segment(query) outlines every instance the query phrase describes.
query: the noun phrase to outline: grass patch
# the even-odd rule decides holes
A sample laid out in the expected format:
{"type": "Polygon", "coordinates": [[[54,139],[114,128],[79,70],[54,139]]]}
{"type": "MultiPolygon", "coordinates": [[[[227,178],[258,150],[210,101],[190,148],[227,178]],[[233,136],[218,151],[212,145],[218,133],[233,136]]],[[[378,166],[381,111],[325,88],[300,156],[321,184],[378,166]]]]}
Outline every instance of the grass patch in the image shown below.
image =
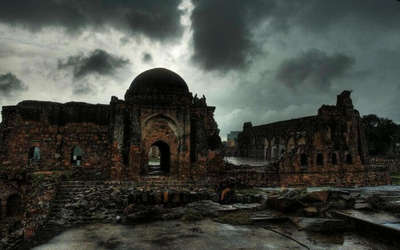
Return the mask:
{"type": "Polygon", "coordinates": [[[251,214],[247,211],[238,211],[236,212],[228,213],[218,217],[214,219],[217,222],[226,224],[237,225],[247,225],[251,224],[250,215],[251,214]]]}
{"type": "Polygon", "coordinates": [[[395,185],[400,185],[400,173],[392,173],[391,176],[392,180],[392,184],[395,185]]]}
{"type": "Polygon", "coordinates": [[[191,221],[195,221],[202,220],[203,218],[202,214],[198,211],[194,209],[187,209],[181,219],[184,221],[188,222],[191,221]]]}

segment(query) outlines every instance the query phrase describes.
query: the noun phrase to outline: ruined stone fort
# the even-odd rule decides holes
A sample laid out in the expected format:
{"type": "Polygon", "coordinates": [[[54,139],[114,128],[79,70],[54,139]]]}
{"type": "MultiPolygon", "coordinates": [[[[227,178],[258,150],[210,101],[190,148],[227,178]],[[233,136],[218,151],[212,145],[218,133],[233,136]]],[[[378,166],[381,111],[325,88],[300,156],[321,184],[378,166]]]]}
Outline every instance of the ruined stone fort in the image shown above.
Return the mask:
{"type": "Polygon", "coordinates": [[[0,160],[2,167],[11,169],[30,168],[37,170],[62,170],[80,168],[86,171],[89,176],[117,180],[137,180],[150,173],[148,162],[151,147],[158,147],[160,154],[160,164],[157,173],[163,176],[184,180],[200,177],[208,172],[206,166],[218,155],[214,152],[220,145],[219,131],[213,117],[215,107],[207,106],[206,99],[194,97],[183,79],[172,71],[160,67],[143,72],[136,77],[125,94],[125,101],[112,97],[109,105],[70,102],[65,104],[40,101],[24,101],[14,106],[3,107],[0,146],[1,144],[0,160]]]}
{"type": "MultiPolygon", "coordinates": [[[[214,119],[215,108],[207,105],[205,97],[199,98],[190,92],[186,83],[178,74],[164,68],[156,68],[141,73],[134,79],[122,100],[113,96],[108,105],[71,102],[65,104],[42,101],[23,101],[14,106],[4,106],[2,110],[2,122],[0,126],[0,218],[11,220],[4,229],[23,228],[23,237],[30,238],[41,228],[46,228],[48,221],[61,218],[69,218],[63,209],[65,201],[71,202],[76,194],[74,190],[85,190],[91,185],[101,185],[106,191],[99,191],[102,197],[107,191],[115,205],[112,215],[119,214],[125,205],[120,200],[150,204],[199,199],[199,194],[177,192],[173,199],[160,192],[142,193],[155,187],[170,188],[175,185],[185,188],[204,185],[218,189],[224,181],[230,180],[223,185],[263,186],[354,186],[390,184],[390,178],[387,171],[369,163],[363,125],[358,111],[354,109],[349,90],[337,96],[337,104],[333,106],[322,105],[317,115],[264,125],[254,126],[249,122],[244,123],[243,129],[238,137],[238,155],[245,157],[266,159],[270,165],[260,167],[236,166],[223,162],[223,152],[217,124],[214,119]],[[126,184],[126,195],[115,194],[113,187],[126,184]],[[151,164],[151,158],[159,158],[158,164],[151,164]],[[131,193],[141,191],[140,196],[131,193]],[[133,191],[129,187],[139,188],[133,191]]],[[[79,213],[88,213],[87,204],[81,209],[79,213]]],[[[105,205],[104,211],[109,211],[109,206],[105,205]]],[[[101,209],[96,207],[91,213],[101,209]]]]}
{"type": "Polygon", "coordinates": [[[267,186],[370,186],[390,183],[390,178],[387,171],[382,171],[381,167],[369,164],[368,151],[364,128],[359,112],[353,106],[350,91],[343,91],[337,98],[336,105],[322,105],[319,109],[317,115],[305,117],[262,125],[253,126],[251,122],[244,122],[243,131],[238,135],[237,152],[239,156],[265,160],[273,163],[276,169],[270,168],[264,173],[269,177],[257,177],[266,180],[261,182],[267,186]]]}

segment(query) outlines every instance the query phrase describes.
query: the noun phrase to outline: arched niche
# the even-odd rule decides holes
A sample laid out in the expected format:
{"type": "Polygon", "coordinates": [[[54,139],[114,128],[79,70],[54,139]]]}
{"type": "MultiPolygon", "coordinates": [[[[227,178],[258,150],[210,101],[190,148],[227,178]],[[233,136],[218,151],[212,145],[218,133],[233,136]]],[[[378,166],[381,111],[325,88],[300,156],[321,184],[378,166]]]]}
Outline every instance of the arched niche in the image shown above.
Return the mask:
{"type": "Polygon", "coordinates": [[[317,154],[316,162],[318,166],[323,166],[324,164],[324,158],[323,153],[320,152],[318,153],[317,154]]]}
{"type": "Polygon", "coordinates": [[[18,216],[22,214],[23,213],[22,202],[21,196],[17,194],[13,194],[8,197],[6,205],[6,212],[7,216],[12,217],[18,216]]]}
{"type": "Polygon", "coordinates": [[[295,147],[295,139],[292,137],[290,137],[288,141],[287,146],[288,151],[292,151],[295,147]]]}
{"type": "Polygon", "coordinates": [[[337,165],[338,163],[337,153],[336,152],[332,152],[331,159],[333,165],[337,165]]]}
{"type": "Polygon", "coordinates": [[[71,153],[71,164],[75,166],[80,166],[82,165],[83,157],[83,150],[78,146],[74,146],[71,153]]]}
{"type": "Polygon", "coordinates": [[[346,156],[346,164],[353,164],[353,158],[351,153],[347,153],[346,156]]]}
{"type": "Polygon", "coordinates": [[[179,137],[183,135],[183,129],[180,129],[176,120],[169,116],[162,114],[154,114],[144,119],[143,123],[142,130],[148,128],[152,123],[156,123],[162,121],[166,123],[174,133],[177,137],[179,137]]]}
{"type": "Polygon", "coordinates": [[[306,154],[304,153],[303,152],[300,156],[300,165],[304,167],[308,166],[308,158],[306,154]]]}
{"type": "Polygon", "coordinates": [[[39,162],[41,157],[40,154],[40,148],[38,146],[34,146],[30,148],[29,153],[29,160],[32,162],[39,162]]]}

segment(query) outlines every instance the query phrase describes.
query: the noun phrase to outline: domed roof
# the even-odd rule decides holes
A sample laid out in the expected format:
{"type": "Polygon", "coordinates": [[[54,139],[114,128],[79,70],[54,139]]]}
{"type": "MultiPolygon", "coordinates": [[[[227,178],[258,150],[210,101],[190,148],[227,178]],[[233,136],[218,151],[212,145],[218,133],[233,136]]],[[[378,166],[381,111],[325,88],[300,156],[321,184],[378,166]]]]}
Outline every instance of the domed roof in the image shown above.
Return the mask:
{"type": "Polygon", "coordinates": [[[152,94],[171,94],[184,95],[189,93],[188,87],[186,83],[179,75],[172,71],[164,68],[154,68],[143,72],[136,77],[131,84],[125,95],[125,100],[129,100],[131,98],[135,95],[152,94]]]}

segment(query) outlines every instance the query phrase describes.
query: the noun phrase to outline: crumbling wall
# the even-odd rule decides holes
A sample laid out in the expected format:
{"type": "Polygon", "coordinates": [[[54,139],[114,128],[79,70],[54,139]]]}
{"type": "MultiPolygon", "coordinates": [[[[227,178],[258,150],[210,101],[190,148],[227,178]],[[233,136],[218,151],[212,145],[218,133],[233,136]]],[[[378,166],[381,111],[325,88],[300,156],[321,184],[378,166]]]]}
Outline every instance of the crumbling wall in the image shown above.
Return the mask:
{"type": "Polygon", "coordinates": [[[195,96],[193,100],[193,106],[191,110],[191,132],[190,136],[191,144],[191,149],[190,156],[192,164],[191,169],[191,175],[193,179],[199,179],[212,178],[221,174],[223,164],[222,151],[222,144],[219,135],[219,131],[217,123],[215,122],[214,115],[215,107],[207,106],[205,97],[199,98],[195,96]]]}
{"type": "Polygon", "coordinates": [[[109,109],[107,105],[93,105],[82,103],[71,103],[63,104],[46,102],[28,101],[24,101],[15,106],[4,107],[2,112],[3,116],[3,148],[2,168],[30,168],[38,170],[53,169],[62,169],[75,167],[72,159],[72,155],[74,147],[79,147],[83,152],[82,158],[78,165],[88,168],[106,168],[110,161],[110,141],[108,123],[109,125],[109,109]],[[35,156],[31,154],[36,150],[35,156]]]}
{"type": "Polygon", "coordinates": [[[381,169],[377,170],[368,164],[368,152],[364,129],[359,113],[353,106],[349,91],[343,91],[337,98],[336,106],[323,105],[318,111],[318,115],[257,126],[253,126],[249,122],[244,124],[243,132],[239,134],[239,151],[243,157],[261,158],[272,162],[276,162],[279,166],[280,186],[295,186],[308,185],[312,186],[327,185],[347,186],[356,185],[367,185],[390,184],[390,177],[381,169]]]}

